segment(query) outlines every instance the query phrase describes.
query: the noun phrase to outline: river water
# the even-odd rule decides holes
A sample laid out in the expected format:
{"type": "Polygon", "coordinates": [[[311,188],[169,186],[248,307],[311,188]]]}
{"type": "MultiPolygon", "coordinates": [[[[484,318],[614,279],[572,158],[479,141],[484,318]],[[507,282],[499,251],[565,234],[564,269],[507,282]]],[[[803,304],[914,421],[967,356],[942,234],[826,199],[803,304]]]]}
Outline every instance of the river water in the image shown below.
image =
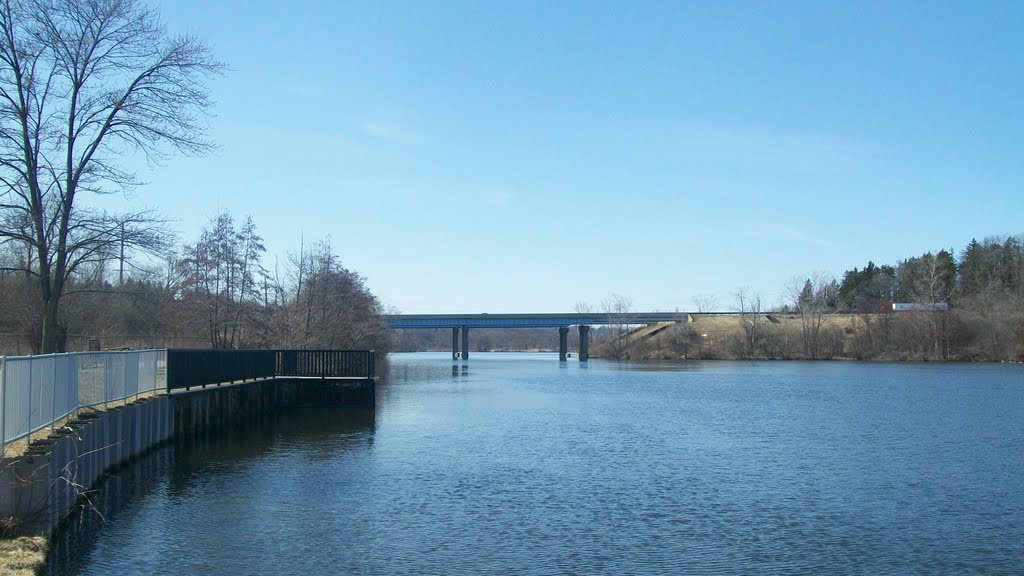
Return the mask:
{"type": "Polygon", "coordinates": [[[1024,573],[1024,367],[1009,365],[929,365],[781,362],[632,364],[559,362],[553,355],[475,354],[464,366],[438,354],[396,354],[378,388],[376,413],[297,408],[255,427],[161,450],[114,476],[96,496],[105,519],[89,511],[56,536],[50,561],[52,574],[449,574],[1024,573]]]}

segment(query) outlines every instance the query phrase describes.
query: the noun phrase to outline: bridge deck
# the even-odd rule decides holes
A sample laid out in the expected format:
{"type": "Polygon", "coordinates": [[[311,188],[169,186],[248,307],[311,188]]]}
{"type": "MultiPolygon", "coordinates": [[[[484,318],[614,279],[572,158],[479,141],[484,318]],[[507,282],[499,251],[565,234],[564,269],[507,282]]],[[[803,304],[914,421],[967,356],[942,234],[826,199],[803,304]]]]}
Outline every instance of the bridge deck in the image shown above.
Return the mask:
{"type": "Polygon", "coordinates": [[[554,313],[520,314],[414,314],[388,315],[384,317],[390,328],[397,329],[460,328],[517,328],[585,326],[593,325],[650,324],[664,322],[684,322],[688,315],[684,312],[647,312],[643,313],[554,313]]]}

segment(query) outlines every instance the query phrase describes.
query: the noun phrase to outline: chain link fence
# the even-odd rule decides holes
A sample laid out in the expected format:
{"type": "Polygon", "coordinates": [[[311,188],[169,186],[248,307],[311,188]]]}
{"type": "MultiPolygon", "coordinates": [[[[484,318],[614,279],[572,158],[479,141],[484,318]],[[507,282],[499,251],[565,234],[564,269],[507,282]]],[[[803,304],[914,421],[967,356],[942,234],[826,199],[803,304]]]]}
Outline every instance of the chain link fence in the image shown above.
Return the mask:
{"type": "Polygon", "coordinates": [[[88,352],[31,356],[0,357],[0,441],[5,452],[8,444],[25,439],[26,446],[31,440],[31,436],[77,415],[80,410],[136,398],[141,394],[166,390],[167,350],[145,350],[141,351],[88,352]]]}

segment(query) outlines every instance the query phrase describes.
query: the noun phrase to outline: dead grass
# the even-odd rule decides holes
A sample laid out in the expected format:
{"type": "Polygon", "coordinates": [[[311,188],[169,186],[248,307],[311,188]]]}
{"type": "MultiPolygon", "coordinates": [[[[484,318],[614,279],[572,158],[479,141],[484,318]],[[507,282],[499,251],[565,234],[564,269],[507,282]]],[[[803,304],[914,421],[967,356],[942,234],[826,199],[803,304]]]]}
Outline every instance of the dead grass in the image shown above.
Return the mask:
{"type": "Polygon", "coordinates": [[[48,547],[48,539],[41,536],[30,536],[11,539],[0,539],[0,575],[11,576],[30,576],[41,573],[45,565],[45,560],[48,547]]]}
{"type": "MultiPolygon", "coordinates": [[[[732,343],[744,336],[739,314],[705,315],[693,313],[686,327],[697,340],[690,354],[696,357],[726,359],[735,358],[732,343]]],[[[759,315],[759,320],[766,329],[770,327],[777,332],[787,334],[794,338],[800,336],[802,323],[801,316],[793,313],[764,313],[759,315]]],[[[653,335],[641,348],[640,357],[649,358],[670,359],[679,357],[670,344],[671,331],[665,330],[653,335]]],[[[858,330],[859,316],[851,314],[828,314],[823,317],[822,330],[837,330],[849,336],[858,330]]]]}
{"type": "MultiPolygon", "coordinates": [[[[25,454],[28,447],[33,441],[45,439],[71,422],[75,418],[65,418],[54,422],[53,424],[30,435],[29,439],[23,438],[10,442],[3,448],[3,452],[0,457],[17,457],[25,454]]],[[[141,400],[155,396],[164,391],[160,390],[140,393],[136,396],[91,407],[85,407],[78,410],[78,415],[98,412],[129,405],[141,400]]],[[[0,576],[4,575],[0,571],[0,576]]]]}

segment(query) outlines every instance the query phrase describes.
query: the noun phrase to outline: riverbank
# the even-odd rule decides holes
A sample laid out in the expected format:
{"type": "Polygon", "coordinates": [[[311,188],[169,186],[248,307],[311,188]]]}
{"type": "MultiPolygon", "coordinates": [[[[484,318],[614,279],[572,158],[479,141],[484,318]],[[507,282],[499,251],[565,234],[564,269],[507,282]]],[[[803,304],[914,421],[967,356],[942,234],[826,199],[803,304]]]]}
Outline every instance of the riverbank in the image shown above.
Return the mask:
{"type": "MultiPolygon", "coordinates": [[[[981,322],[975,313],[960,310],[928,311],[890,311],[871,314],[776,312],[753,314],[688,314],[685,322],[630,326],[628,315],[623,317],[622,335],[619,326],[597,326],[591,330],[590,358],[654,360],[857,360],[904,362],[1024,362],[1024,318],[1006,317],[999,326],[992,328],[993,319],[981,322]]],[[[479,329],[474,344],[478,351],[558,352],[557,336],[552,329],[479,329]]],[[[437,331],[442,338],[436,342],[424,337],[425,347],[413,349],[448,351],[447,331],[437,331]]],[[[575,330],[570,332],[570,351],[576,350],[575,330]]]]}
{"type": "Polygon", "coordinates": [[[1024,323],[1007,318],[1007,325],[997,330],[982,330],[971,315],[956,311],[915,311],[868,314],[819,314],[780,313],[717,315],[692,314],[686,323],[667,325],[660,329],[643,328],[633,331],[621,342],[608,342],[591,347],[593,357],[663,360],[858,360],[908,362],[1024,362],[1024,323]]]}
{"type": "Polygon", "coordinates": [[[45,561],[49,543],[48,537],[40,536],[28,536],[8,539],[0,539],[0,574],[8,576],[29,576],[41,573],[45,565],[45,561]]]}

